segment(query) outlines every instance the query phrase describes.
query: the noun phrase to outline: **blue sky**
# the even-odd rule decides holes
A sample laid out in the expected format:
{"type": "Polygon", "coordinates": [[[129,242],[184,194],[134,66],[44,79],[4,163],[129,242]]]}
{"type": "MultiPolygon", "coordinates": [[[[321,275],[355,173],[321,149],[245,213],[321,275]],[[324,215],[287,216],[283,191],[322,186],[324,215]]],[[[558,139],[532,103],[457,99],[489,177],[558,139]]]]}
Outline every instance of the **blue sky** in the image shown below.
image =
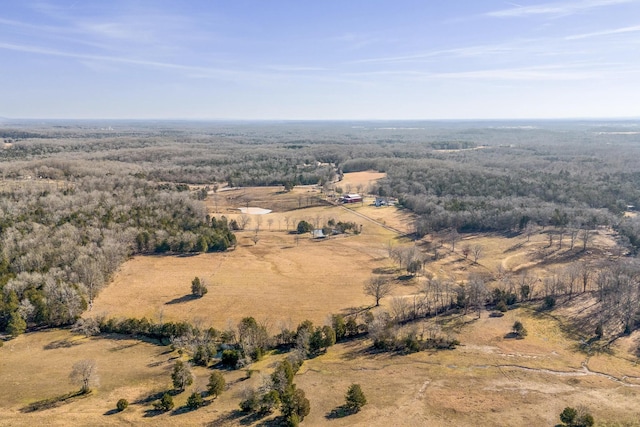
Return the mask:
{"type": "Polygon", "coordinates": [[[640,0],[560,0],[556,2],[473,0],[286,0],[183,0],[24,0],[1,2],[0,13],[0,116],[18,118],[340,119],[420,119],[640,117],[640,0]]]}

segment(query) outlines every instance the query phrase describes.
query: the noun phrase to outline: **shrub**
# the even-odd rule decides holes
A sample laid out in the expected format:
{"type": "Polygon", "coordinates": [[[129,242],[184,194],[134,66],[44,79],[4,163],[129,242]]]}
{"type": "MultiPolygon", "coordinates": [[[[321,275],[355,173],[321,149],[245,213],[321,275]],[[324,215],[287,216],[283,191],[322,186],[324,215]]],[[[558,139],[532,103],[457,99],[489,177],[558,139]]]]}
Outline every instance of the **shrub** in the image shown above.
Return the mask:
{"type": "Polygon", "coordinates": [[[217,353],[217,346],[213,343],[209,343],[203,344],[197,346],[195,351],[193,355],[193,362],[198,365],[207,367],[211,361],[217,353]]]}
{"type": "Polygon", "coordinates": [[[122,412],[123,411],[128,407],[129,403],[126,399],[122,398],[124,399],[119,399],[116,406],[118,410],[118,411],[122,412]]]}
{"type": "Polygon", "coordinates": [[[172,410],[174,408],[174,404],[173,399],[171,395],[167,393],[164,393],[164,394],[160,400],[155,402],[154,403],[153,405],[156,410],[159,410],[165,412],[172,410]]]}
{"type": "Polygon", "coordinates": [[[193,375],[191,371],[188,366],[182,361],[178,360],[175,365],[171,376],[174,387],[179,390],[184,390],[185,388],[193,383],[193,375]]]}
{"type": "Polygon", "coordinates": [[[300,417],[295,413],[291,414],[286,418],[286,425],[289,427],[295,427],[299,426],[300,422],[300,417]]]}
{"type": "Polygon", "coordinates": [[[366,398],[359,384],[352,384],[349,388],[346,394],[345,399],[345,407],[352,412],[357,412],[367,403],[366,398]]]}
{"type": "Polygon", "coordinates": [[[194,392],[188,397],[187,402],[187,407],[193,410],[197,409],[202,406],[204,405],[204,401],[200,393],[201,392],[194,392]]]}
{"type": "Polygon", "coordinates": [[[580,407],[577,409],[570,407],[565,407],[559,416],[564,426],[571,427],[591,427],[595,424],[595,420],[585,407],[580,407]]]}
{"type": "Polygon", "coordinates": [[[259,399],[257,393],[253,390],[249,390],[246,395],[246,398],[242,400],[239,404],[241,411],[248,413],[257,411],[259,407],[259,399]]]}
{"type": "Polygon", "coordinates": [[[313,231],[313,227],[311,224],[304,220],[303,220],[298,223],[297,228],[297,233],[300,234],[309,233],[309,232],[313,231]]]}
{"type": "Polygon", "coordinates": [[[280,398],[280,393],[276,390],[272,390],[262,396],[259,403],[259,412],[264,414],[268,414],[273,412],[281,403],[280,398]]]}
{"type": "Polygon", "coordinates": [[[496,310],[503,313],[508,311],[508,308],[506,303],[504,300],[500,300],[496,305],[496,310]]]}
{"type": "Polygon", "coordinates": [[[201,297],[205,295],[208,291],[207,286],[205,281],[200,279],[199,277],[195,277],[192,281],[191,287],[192,293],[193,295],[197,297],[201,297]]]}
{"type": "Polygon", "coordinates": [[[207,387],[208,392],[210,396],[216,397],[224,391],[226,384],[225,380],[223,376],[220,372],[215,371],[211,373],[207,387]]]}
{"type": "Polygon", "coordinates": [[[601,339],[603,335],[603,328],[602,324],[598,324],[595,329],[595,335],[597,339],[601,339]]]}
{"type": "Polygon", "coordinates": [[[11,312],[10,319],[7,325],[6,330],[9,335],[14,338],[21,334],[25,332],[27,325],[25,321],[18,312],[11,312]]]}
{"type": "Polygon", "coordinates": [[[556,301],[554,297],[552,296],[546,296],[544,299],[543,307],[547,310],[550,310],[555,307],[556,301]]]}
{"type": "Polygon", "coordinates": [[[224,365],[236,369],[237,365],[240,358],[240,353],[238,350],[228,349],[223,351],[221,359],[221,363],[224,365]]]}
{"type": "Polygon", "coordinates": [[[286,419],[297,419],[298,423],[303,421],[303,419],[310,413],[310,402],[305,396],[304,391],[295,387],[295,383],[286,390],[286,391],[282,396],[282,412],[286,419]]]}
{"type": "Polygon", "coordinates": [[[528,333],[524,326],[523,325],[520,321],[516,321],[513,326],[512,330],[516,337],[520,339],[524,338],[528,333]]]}

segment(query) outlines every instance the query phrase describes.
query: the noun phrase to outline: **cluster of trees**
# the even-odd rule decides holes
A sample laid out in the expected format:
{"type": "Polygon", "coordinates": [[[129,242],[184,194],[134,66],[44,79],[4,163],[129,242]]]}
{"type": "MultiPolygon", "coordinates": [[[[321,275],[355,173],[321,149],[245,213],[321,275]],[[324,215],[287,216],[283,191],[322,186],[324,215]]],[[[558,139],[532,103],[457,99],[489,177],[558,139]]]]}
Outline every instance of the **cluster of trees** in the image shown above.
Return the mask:
{"type": "Polygon", "coordinates": [[[315,229],[322,229],[324,235],[327,236],[337,233],[342,234],[347,233],[360,234],[360,227],[355,222],[349,221],[340,221],[336,222],[334,218],[329,219],[326,224],[322,225],[319,217],[314,219],[310,222],[306,220],[302,220],[297,224],[296,230],[298,234],[302,234],[311,232],[315,229]]]}
{"type": "MultiPolygon", "coordinates": [[[[188,363],[178,360],[174,365],[171,374],[172,382],[175,392],[179,393],[183,392],[194,383],[195,377],[188,363]]],[[[215,399],[226,389],[226,382],[224,376],[218,371],[214,371],[210,374],[207,386],[207,394],[215,399]]],[[[156,411],[166,412],[172,410],[175,406],[171,392],[165,392],[160,399],[152,403],[156,411]]],[[[186,407],[191,410],[195,410],[205,405],[202,391],[196,390],[189,395],[186,402],[186,407]]],[[[122,401],[126,402],[125,409],[129,404],[122,398],[118,403],[118,410],[125,410],[119,408],[122,401]]]]}
{"type": "Polygon", "coordinates": [[[95,172],[71,183],[39,185],[26,184],[3,187],[0,193],[0,330],[15,335],[23,331],[29,325],[65,325],[73,323],[85,309],[90,308],[93,300],[126,258],[135,253],[154,252],[177,252],[222,251],[235,245],[235,237],[230,230],[225,218],[212,219],[207,216],[203,205],[189,197],[188,193],[177,191],[174,186],[160,186],[132,177],[100,176],[95,172]]]}
{"type": "Polygon", "coordinates": [[[302,361],[294,357],[289,357],[278,364],[270,377],[266,378],[263,384],[257,389],[249,389],[245,390],[245,395],[240,404],[240,408],[245,412],[255,412],[264,415],[269,414],[278,409],[280,410],[286,426],[297,426],[310,413],[310,403],[302,389],[296,387],[296,385],[293,381],[296,373],[300,367],[302,361]]]}
{"type": "Polygon", "coordinates": [[[426,330],[423,328],[419,330],[416,326],[404,327],[394,318],[386,312],[381,312],[376,316],[372,316],[368,324],[368,332],[373,344],[374,349],[385,351],[390,351],[402,353],[413,353],[428,349],[436,349],[440,350],[456,348],[460,343],[457,339],[441,335],[437,327],[430,328],[426,330]]]}
{"type": "MultiPolygon", "coordinates": [[[[388,174],[368,190],[379,195],[397,197],[402,205],[419,215],[414,227],[417,234],[479,230],[518,231],[528,233],[532,225],[554,228],[549,238],[572,245],[580,241],[584,249],[594,227],[612,224],[623,236],[621,240],[631,248],[640,248],[640,219],[620,217],[628,205],[640,206],[640,172],[636,160],[640,150],[631,137],[618,132],[625,124],[538,123],[526,128],[478,123],[450,124],[416,123],[410,131],[392,127],[344,124],[208,124],[202,123],[161,125],[109,123],[115,131],[99,130],[108,126],[84,123],[68,126],[2,129],[13,144],[0,152],[0,173],[4,182],[0,189],[0,331],[16,335],[30,325],[64,325],[75,321],[127,256],[135,253],[219,251],[234,246],[235,239],[225,219],[208,219],[202,205],[190,195],[185,183],[242,185],[329,184],[345,172],[375,169],[388,174]]],[[[461,292],[453,288],[425,303],[428,308],[407,311],[438,312],[461,292]]],[[[405,267],[410,274],[419,273],[423,259],[406,260],[405,267]]],[[[326,224],[327,229],[358,232],[354,224],[326,224]]],[[[469,248],[469,256],[476,260],[481,253],[469,248]]],[[[545,283],[545,292],[559,284],[545,283]]],[[[471,307],[476,297],[463,295],[468,300],[471,307]]]]}
{"type": "MultiPolygon", "coordinates": [[[[479,316],[482,310],[489,309],[504,312],[519,302],[536,300],[541,301],[543,309],[552,309],[558,299],[568,300],[585,293],[595,297],[596,303],[592,311],[601,338],[604,332],[610,335],[627,334],[640,327],[640,265],[636,258],[619,257],[598,261],[574,261],[561,268],[553,269],[543,278],[532,275],[525,270],[517,275],[500,270],[494,274],[486,273],[470,273],[465,280],[459,281],[445,277],[436,277],[427,272],[420,293],[412,296],[394,297],[388,304],[388,317],[374,330],[382,331],[380,347],[396,347],[397,328],[394,324],[403,324],[419,318],[437,316],[452,310],[459,310],[465,314],[475,311],[479,316]]],[[[418,247],[398,248],[388,246],[389,257],[397,262],[400,267],[412,271],[415,262],[417,272],[429,258],[418,247]]],[[[373,277],[364,285],[364,292],[375,298],[376,305],[392,293],[394,282],[390,276],[378,275],[373,277]]],[[[527,333],[513,329],[517,336],[523,336],[527,333]]],[[[482,247],[477,247],[476,251],[481,252],[482,247]]],[[[371,325],[368,332],[372,333],[371,325]]]]}
{"type": "Polygon", "coordinates": [[[595,424],[595,420],[586,407],[580,406],[576,408],[570,407],[565,407],[559,416],[563,426],[570,427],[591,427],[595,424]]]}

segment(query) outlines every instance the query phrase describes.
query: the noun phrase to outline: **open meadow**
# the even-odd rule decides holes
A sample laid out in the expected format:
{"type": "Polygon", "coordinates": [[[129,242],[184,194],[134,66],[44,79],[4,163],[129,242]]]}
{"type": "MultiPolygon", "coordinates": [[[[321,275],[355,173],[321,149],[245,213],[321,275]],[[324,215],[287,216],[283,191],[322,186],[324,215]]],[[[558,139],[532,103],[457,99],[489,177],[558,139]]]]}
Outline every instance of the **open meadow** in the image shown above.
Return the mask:
{"type": "Polygon", "coordinates": [[[205,125],[196,132],[187,125],[185,129],[121,130],[121,136],[85,136],[87,130],[54,131],[25,139],[13,138],[1,152],[9,161],[1,163],[0,200],[0,391],[0,426],[60,425],[275,426],[283,424],[295,389],[304,391],[311,407],[302,425],[369,426],[555,426],[564,407],[587,408],[601,426],[639,426],[640,285],[638,201],[636,147],[631,140],[604,144],[588,127],[524,132],[489,128],[410,131],[396,143],[382,130],[361,135],[355,126],[343,140],[302,127],[289,133],[243,125],[235,129],[205,125]],[[70,380],[76,361],[94,360],[100,381],[83,394],[70,380]],[[358,413],[348,414],[343,406],[348,386],[360,383],[368,402],[358,413]],[[196,379],[182,389],[171,380],[178,360],[190,367],[196,379]],[[216,398],[206,392],[210,374],[221,373],[227,385],[216,398]],[[157,406],[165,392],[173,397],[175,407],[162,411],[157,406]],[[345,193],[361,193],[362,203],[339,203],[345,193]],[[204,397],[202,407],[188,408],[188,397],[204,397]],[[376,195],[388,196],[392,206],[375,206],[376,195]],[[293,365],[271,377],[288,357],[293,365]],[[115,409],[119,398],[130,402],[124,411],[115,409]]]}
{"type": "MultiPolygon", "coordinates": [[[[577,350],[578,343],[563,330],[562,323],[550,316],[524,308],[510,311],[502,318],[490,318],[485,311],[478,320],[475,315],[445,317],[437,328],[457,336],[462,344],[454,350],[428,351],[407,355],[372,352],[370,340],[358,339],[333,346],[324,354],[305,362],[295,378],[298,387],[304,389],[311,404],[311,411],[305,421],[305,425],[418,426],[474,425],[479,426],[553,426],[557,421],[557,414],[567,405],[586,405],[598,419],[627,423],[615,425],[637,426],[637,403],[640,396],[640,369],[623,346],[639,337],[635,334],[614,347],[612,353],[590,356],[577,350]],[[343,416],[337,411],[344,401],[344,393],[350,383],[360,383],[369,403],[358,414],[343,416]],[[530,334],[523,340],[509,338],[509,331],[514,320],[523,321],[530,334]]],[[[171,389],[170,372],[174,362],[182,357],[167,347],[116,336],[86,338],[61,330],[22,335],[0,350],[0,378],[5,386],[1,390],[0,426],[33,425],[46,417],[47,425],[120,425],[124,424],[170,426],[187,425],[229,426],[244,425],[269,425],[270,416],[260,417],[244,414],[238,410],[238,401],[247,388],[260,386],[282,356],[273,354],[250,366],[254,374],[247,380],[245,371],[223,371],[227,384],[227,390],[217,399],[207,399],[207,404],[194,412],[183,407],[190,392],[205,389],[209,369],[194,366],[195,384],[175,396],[176,409],[165,414],[154,413],[151,404],[163,392],[171,389]],[[30,410],[29,406],[44,399],[63,396],[75,390],[67,378],[73,362],[88,358],[97,361],[100,384],[91,394],[70,399],[48,409],[30,410]],[[131,406],[121,413],[114,409],[119,398],[127,398],[131,406]]],[[[426,331],[433,327],[433,321],[428,320],[412,325],[419,330],[426,331]]]]}
{"type": "MultiPolygon", "coordinates": [[[[394,207],[377,208],[367,203],[343,206],[307,201],[320,195],[315,188],[299,188],[284,194],[278,187],[222,191],[218,195],[217,207],[210,194],[206,201],[211,215],[237,219],[242,215],[234,204],[240,199],[247,206],[273,210],[265,215],[251,215],[245,230],[237,231],[238,245],[233,251],[185,256],[166,255],[138,256],[126,261],[84,316],[146,317],[154,321],[187,321],[220,329],[233,328],[243,317],[253,316],[273,334],[307,319],[323,325],[333,313],[347,314],[373,305],[373,299],[363,292],[363,286],[375,272],[391,272],[399,275],[392,295],[382,300],[382,309],[388,308],[393,297],[414,298],[420,295],[427,277],[446,277],[461,282],[473,272],[494,277],[526,271],[543,278],[578,258],[587,261],[612,256],[613,238],[605,229],[599,231],[584,252],[554,243],[549,246],[548,230],[539,230],[531,235],[462,234],[454,248],[445,235],[429,235],[415,242],[402,234],[411,231],[411,215],[394,207]],[[361,234],[316,239],[289,233],[300,220],[324,224],[330,219],[363,225],[361,234]],[[405,278],[388,254],[393,248],[417,248],[426,261],[421,275],[405,278]],[[209,293],[200,299],[190,296],[190,282],[196,275],[209,283],[209,293]],[[483,247],[475,260],[463,254],[465,246],[483,247]]],[[[295,381],[309,396],[312,407],[306,425],[450,425],[507,426],[552,425],[564,405],[587,405],[599,418],[633,420],[640,384],[640,371],[630,354],[634,336],[614,348],[613,353],[590,356],[578,351],[577,336],[569,337],[558,319],[524,308],[511,311],[501,318],[491,318],[483,311],[479,320],[474,314],[442,318],[436,327],[431,319],[415,323],[410,326],[423,334],[434,329],[460,340],[461,346],[454,350],[402,355],[371,352],[370,341],[359,339],[332,347],[326,354],[305,362],[295,381]],[[358,414],[343,418],[334,410],[341,404],[344,391],[353,381],[362,385],[370,404],[358,414]],[[525,322],[530,335],[524,340],[509,339],[508,334],[515,319],[525,322]]],[[[1,348],[0,378],[5,385],[0,425],[28,425],[46,413],[51,425],[85,424],[118,425],[124,423],[156,425],[262,425],[263,420],[250,418],[236,411],[239,397],[249,385],[258,386],[280,357],[271,355],[250,367],[259,374],[243,382],[241,371],[226,371],[229,392],[197,411],[177,410],[170,415],[156,415],[149,406],[162,390],[170,389],[169,369],[180,355],[166,347],[115,336],[84,338],[61,329],[24,335],[1,348]],[[41,400],[64,396],[73,390],[67,378],[74,359],[96,359],[102,384],[89,396],[73,397],[52,408],[30,412],[25,409],[41,400]],[[115,401],[123,397],[134,403],[123,414],[114,412],[115,401]]],[[[207,368],[195,368],[196,382],[191,391],[206,386],[207,368]]],[[[176,397],[177,407],[186,403],[186,392],[176,397]]]]}

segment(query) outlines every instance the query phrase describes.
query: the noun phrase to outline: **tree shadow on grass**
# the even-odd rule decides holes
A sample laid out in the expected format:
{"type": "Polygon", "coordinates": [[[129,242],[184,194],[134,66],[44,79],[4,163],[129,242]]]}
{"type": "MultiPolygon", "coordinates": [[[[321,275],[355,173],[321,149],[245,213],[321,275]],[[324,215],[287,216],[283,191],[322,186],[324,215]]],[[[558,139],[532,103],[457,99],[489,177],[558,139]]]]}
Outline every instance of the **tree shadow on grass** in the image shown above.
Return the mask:
{"type": "Polygon", "coordinates": [[[200,298],[197,296],[192,294],[188,294],[178,298],[174,298],[174,299],[165,303],[165,305],[169,305],[182,303],[191,301],[200,298]]]}
{"type": "Polygon", "coordinates": [[[108,416],[114,415],[120,412],[122,412],[116,408],[114,408],[104,413],[103,415],[108,416]]]}
{"type": "Polygon", "coordinates": [[[234,410],[207,424],[207,427],[220,427],[230,425],[238,425],[247,426],[254,425],[257,421],[263,420],[256,426],[268,427],[285,426],[283,417],[270,418],[265,420],[263,419],[271,414],[259,413],[247,413],[240,410],[234,410]]]}
{"type": "Polygon", "coordinates": [[[64,404],[70,403],[75,400],[89,396],[91,393],[91,391],[86,392],[81,390],[50,398],[34,402],[24,407],[19,410],[23,413],[28,413],[54,408],[60,406],[64,404]]]}
{"type": "Polygon", "coordinates": [[[143,417],[146,418],[154,417],[162,414],[166,412],[166,411],[159,410],[154,408],[150,408],[152,409],[147,409],[144,413],[143,417]]]}
{"type": "Polygon", "coordinates": [[[510,332],[504,335],[504,339],[513,339],[520,340],[524,338],[514,332],[510,332]]]}
{"type": "Polygon", "coordinates": [[[177,257],[182,258],[193,257],[197,256],[201,254],[201,252],[191,252],[189,253],[181,253],[176,255],[177,257]]]}
{"type": "Polygon", "coordinates": [[[65,338],[65,339],[53,341],[43,347],[45,351],[46,350],[50,350],[64,348],[68,348],[80,345],[83,343],[79,340],[77,339],[71,340],[67,338],[65,338]]]}
{"type": "Polygon", "coordinates": [[[199,408],[191,408],[186,405],[179,407],[170,412],[170,415],[173,416],[181,415],[183,414],[197,410],[199,408]]]}
{"type": "Polygon", "coordinates": [[[382,275],[390,275],[397,274],[402,270],[396,267],[377,267],[372,270],[372,273],[382,275]]]}
{"type": "Polygon", "coordinates": [[[220,427],[225,426],[230,424],[235,425],[237,420],[238,420],[246,415],[245,413],[239,410],[234,410],[230,412],[221,416],[217,419],[212,421],[205,426],[208,427],[220,427]]]}
{"type": "Polygon", "coordinates": [[[338,419],[346,417],[355,413],[354,411],[346,407],[346,405],[341,405],[331,410],[331,411],[325,414],[325,418],[329,420],[336,419],[338,419]]]}
{"type": "Polygon", "coordinates": [[[186,413],[193,412],[210,405],[216,400],[214,399],[204,399],[209,396],[207,392],[203,391],[199,393],[203,399],[201,405],[194,408],[187,405],[182,406],[175,409],[169,414],[172,416],[182,415],[186,413]]]}
{"type": "Polygon", "coordinates": [[[286,418],[283,416],[275,416],[277,417],[267,419],[262,421],[255,425],[258,427],[280,427],[290,425],[286,423],[286,418]]]}
{"type": "Polygon", "coordinates": [[[132,403],[137,404],[142,404],[140,405],[148,404],[155,401],[160,400],[163,396],[166,393],[172,396],[175,396],[181,392],[174,389],[170,390],[164,390],[152,393],[148,395],[139,398],[132,403]]]}
{"type": "Polygon", "coordinates": [[[111,348],[107,351],[111,352],[115,352],[120,351],[136,346],[140,344],[139,340],[138,342],[136,342],[125,344],[112,348],[111,348]]]}

